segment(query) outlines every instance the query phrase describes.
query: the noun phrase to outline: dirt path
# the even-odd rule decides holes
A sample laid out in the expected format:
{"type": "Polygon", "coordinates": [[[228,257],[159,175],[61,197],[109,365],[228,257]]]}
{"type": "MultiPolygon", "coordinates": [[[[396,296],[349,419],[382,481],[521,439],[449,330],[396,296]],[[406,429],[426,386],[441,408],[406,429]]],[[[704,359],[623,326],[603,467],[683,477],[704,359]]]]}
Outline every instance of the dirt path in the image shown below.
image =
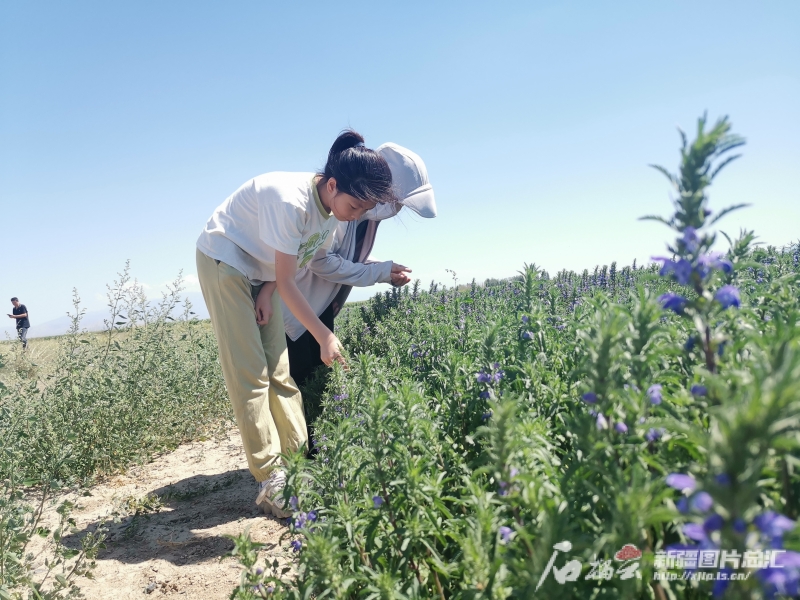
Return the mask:
{"type": "Polygon", "coordinates": [[[257,485],[247,469],[238,432],[232,430],[224,440],[187,444],[149,464],[131,469],[127,474],[113,477],[89,489],[91,496],[72,494],[60,496],[47,511],[46,520],[52,526],[57,520],[55,509],[62,499],[67,499],[78,504],[73,514],[80,532],[94,529],[100,521],[118,511],[125,515],[138,507],[155,506],[154,514],[124,517],[120,522],[111,524],[106,546],[98,558],[93,580],[81,579],[78,583],[88,600],[143,598],[170,596],[207,600],[226,599],[238,583],[241,571],[235,560],[226,556],[234,544],[223,536],[240,534],[247,526],[254,541],[270,544],[265,551],[270,560],[290,561],[289,539],[279,540],[286,530],[285,522],[261,514],[254,503],[257,485]],[[160,501],[145,501],[147,495],[159,495],[160,501]]]}

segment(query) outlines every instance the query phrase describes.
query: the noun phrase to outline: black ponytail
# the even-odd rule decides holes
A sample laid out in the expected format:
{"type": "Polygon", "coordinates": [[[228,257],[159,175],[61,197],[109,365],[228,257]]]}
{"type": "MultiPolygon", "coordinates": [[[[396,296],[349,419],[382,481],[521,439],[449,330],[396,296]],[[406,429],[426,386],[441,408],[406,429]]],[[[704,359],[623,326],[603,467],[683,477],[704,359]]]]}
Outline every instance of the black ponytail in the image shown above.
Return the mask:
{"type": "Polygon", "coordinates": [[[397,201],[392,189],[392,175],[386,160],[375,151],[364,147],[364,138],[358,133],[352,130],[345,130],[337,137],[330,150],[325,168],[321,175],[324,181],[334,177],[339,192],[343,192],[360,200],[381,203],[397,201]]]}

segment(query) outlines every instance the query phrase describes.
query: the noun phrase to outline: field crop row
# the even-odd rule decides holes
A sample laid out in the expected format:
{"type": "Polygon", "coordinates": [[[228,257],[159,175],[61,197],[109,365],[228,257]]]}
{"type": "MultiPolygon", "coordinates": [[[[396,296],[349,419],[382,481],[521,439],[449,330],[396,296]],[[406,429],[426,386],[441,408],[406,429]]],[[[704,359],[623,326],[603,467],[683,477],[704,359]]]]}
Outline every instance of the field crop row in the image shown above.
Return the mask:
{"type": "Polygon", "coordinates": [[[664,220],[675,236],[660,264],[549,274],[529,264],[518,277],[481,286],[413,289],[378,296],[340,318],[337,333],[351,354],[349,372],[337,368],[329,381],[315,429],[316,461],[290,457],[288,500],[297,509],[290,528],[298,558],[298,573],[290,582],[257,561],[257,549],[244,537],[235,541],[245,569],[237,598],[491,599],[566,598],[758,598],[797,593],[800,576],[800,538],[793,523],[800,512],[800,476],[797,472],[800,431],[800,243],[780,249],[757,247],[748,231],[730,241],[728,252],[714,253],[713,220],[727,211],[710,212],[705,191],[730,150],[741,144],[724,119],[709,128],[702,119],[694,142],[684,142],[680,173],[668,176],[674,188],[675,213],[664,220]],[[698,556],[699,551],[728,552],[709,577],[684,577],[698,569],[666,556],[698,556]]]}
{"type": "Polygon", "coordinates": [[[31,598],[59,599],[78,596],[77,577],[90,573],[92,562],[103,542],[102,528],[83,537],[81,548],[66,548],[61,538],[74,530],[69,505],[61,505],[62,525],[51,531],[39,526],[43,510],[52,494],[61,488],[90,484],[97,476],[116,472],[178,446],[181,442],[202,438],[222,429],[231,416],[217,357],[216,344],[208,324],[193,319],[190,304],[181,304],[179,279],[160,303],[148,304],[141,288],[131,281],[127,267],[109,291],[109,319],[104,334],[82,332],[80,327],[81,307],[76,295],[72,329],[65,336],[44,342],[34,339],[24,354],[16,343],[0,356],[4,366],[0,380],[0,599],[28,590],[31,598]],[[49,537],[52,554],[46,557],[31,557],[28,548],[34,535],[49,537]],[[47,558],[45,574],[33,575],[34,562],[47,558]]]}

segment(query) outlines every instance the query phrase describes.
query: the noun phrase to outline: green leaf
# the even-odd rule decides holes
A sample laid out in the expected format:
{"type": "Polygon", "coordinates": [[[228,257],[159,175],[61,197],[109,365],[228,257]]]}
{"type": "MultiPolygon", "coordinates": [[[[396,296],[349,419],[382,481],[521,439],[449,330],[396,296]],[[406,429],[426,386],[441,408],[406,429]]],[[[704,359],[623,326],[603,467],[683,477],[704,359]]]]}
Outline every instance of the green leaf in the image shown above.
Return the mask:
{"type": "Polygon", "coordinates": [[[637,219],[641,221],[650,220],[660,222],[670,227],[674,226],[673,225],[672,221],[669,221],[664,218],[660,216],[654,215],[647,215],[637,219]]]}
{"type": "Polygon", "coordinates": [[[738,209],[743,208],[750,206],[750,204],[745,203],[739,204],[728,207],[719,212],[707,225],[712,225],[731,212],[738,209]]]}

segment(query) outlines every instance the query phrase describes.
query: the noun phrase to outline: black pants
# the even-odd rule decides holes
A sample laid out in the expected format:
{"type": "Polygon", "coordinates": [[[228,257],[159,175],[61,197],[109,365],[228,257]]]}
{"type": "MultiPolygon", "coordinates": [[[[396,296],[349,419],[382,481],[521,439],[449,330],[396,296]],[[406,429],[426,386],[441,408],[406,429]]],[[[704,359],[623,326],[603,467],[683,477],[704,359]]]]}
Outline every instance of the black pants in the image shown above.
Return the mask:
{"type": "MultiPolygon", "coordinates": [[[[321,350],[319,342],[307,331],[295,341],[286,336],[290,367],[290,374],[298,386],[303,386],[310,376],[322,363],[320,355],[321,350]]],[[[333,308],[330,304],[319,317],[322,322],[330,331],[334,331],[334,319],[333,308]]]]}
{"type": "MultiPolygon", "coordinates": [[[[290,373],[296,384],[302,388],[314,371],[320,366],[324,364],[321,360],[320,353],[320,346],[311,333],[307,331],[295,341],[286,336],[290,367],[290,373]]],[[[309,444],[309,458],[314,458],[317,452],[314,442],[314,433],[313,420],[320,411],[318,390],[314,390],[310,394],[303,392],[303,399],[306,410],[307,427],[309,444]]],[[[331,305],[318,317],[329,330],[334,331],[334,315],[332,305],[331,305]]]]}

